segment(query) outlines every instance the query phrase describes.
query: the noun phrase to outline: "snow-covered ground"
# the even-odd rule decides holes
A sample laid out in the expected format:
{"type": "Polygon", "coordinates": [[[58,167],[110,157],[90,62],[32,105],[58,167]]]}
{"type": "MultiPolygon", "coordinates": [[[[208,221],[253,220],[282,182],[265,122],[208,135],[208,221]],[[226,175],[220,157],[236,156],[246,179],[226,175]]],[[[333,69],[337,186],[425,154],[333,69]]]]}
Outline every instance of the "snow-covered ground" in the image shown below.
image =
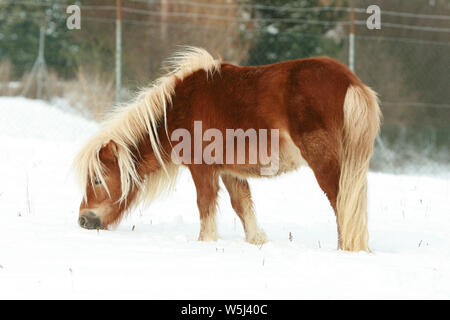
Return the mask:
{"type": "Polygon", "coordinates": [[[369,199],[370,229],[372,254],[337,252],[335,219],[327,200],[319,188],[309,168],[271,180],[251,180],[258,218],[271,241],[259,248],[244,242],[243,230],[230,205],[227,193],[221,192],[219,223],[221,240],[213,243],[196,242],[199,226],[194,187],[187,172],[183,172],[173,194],[156,202],[146,210],[137,210],[114,231],[90,231],[79,228],[77,222],[80,193],[71,171],[72,160],[81,145],[96,130],[97,125],[42,102],[18,98],[0,98],[0,298],[141,298],[232,299],[371,298],[450,298],[450,176],[422,176],[373,173],[369,175],[369,199]]]}

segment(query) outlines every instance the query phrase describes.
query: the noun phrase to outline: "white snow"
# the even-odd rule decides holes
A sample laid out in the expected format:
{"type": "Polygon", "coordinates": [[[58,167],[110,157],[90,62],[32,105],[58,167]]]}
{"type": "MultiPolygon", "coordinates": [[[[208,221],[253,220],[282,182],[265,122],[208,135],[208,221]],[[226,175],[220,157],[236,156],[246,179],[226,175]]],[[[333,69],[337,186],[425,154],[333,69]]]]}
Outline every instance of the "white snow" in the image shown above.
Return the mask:
{"type": "Polygon", "coordinates": [[[81,229],[77,224],[80,192],[71,171],[72,159],[83,143],[98,128],[95,124],[40,101],[0,97],[0,298],[91,298],[206,299],[221,298],[225,299],[380,298],[450,298],[450,226],[449,177],[402,175],[375,173],[369,175],[369,199],[370,229],[372,254],[337,251],[335,219],[329,204],[318,186],[310,169],[306,168],[276,179],[251,180],[251,184],[259,222],[271,241],[261,247],[247,244],[239,221],[231,208],[227,193],[221,192],[219,220],[220,241],[209,243],[196,242],[199,226],[194,187],[188,172],[184,171],[173,194],[156,202],[148,209],[135,211],[114,231],[92,231],[81,229]],[[290,231],[294,240],[288,240],[290,231]]]}

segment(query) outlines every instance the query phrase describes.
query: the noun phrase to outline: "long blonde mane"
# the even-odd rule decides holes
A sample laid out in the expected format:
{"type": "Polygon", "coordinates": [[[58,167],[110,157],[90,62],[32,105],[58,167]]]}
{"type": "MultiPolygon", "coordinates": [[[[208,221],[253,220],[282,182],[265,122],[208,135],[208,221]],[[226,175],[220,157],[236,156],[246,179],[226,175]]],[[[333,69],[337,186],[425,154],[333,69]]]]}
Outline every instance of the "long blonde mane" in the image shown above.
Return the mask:
{"type": "Polygon", "coordinates": [[[98,133],[94,136],[80,152],[76,158],[74,164],[83,192],[84,199],[86,199],[86,188],[88,184],[94,185],[96,179],[101,181],[105,189],[109,193],[108,187],[105,182],[105,169],[100,160],[99,151],[112,140],[117,146],[115,151],[121,175],[121,192],[120,203],[126,199],[131,189],[135,186],[139,187],[140,198],[150,201],[166,189],[171,187],[176,179],[177,167],[163,154],[158,133],[158,127],[164,124],[167,134],[167,123],[166,115],[169,107],[171,106],[177,79],[182,80],[198,70],[205,70],[207,77],[211,76],[216,72],[220,72],[220,60],[216,60],[204,49],[192,47],[186,47],[167,60],[168,72],[148,87],[140,92],[132,103],[114,111],[107,121],[103,122],[98,133]],[[162,169],[152,174],[151,177],[140,177],[136,167],[136,159],[132,152],[133,149],[138,150],[138,143],[144,139],[148,139],[155,155],[162,169]]]}

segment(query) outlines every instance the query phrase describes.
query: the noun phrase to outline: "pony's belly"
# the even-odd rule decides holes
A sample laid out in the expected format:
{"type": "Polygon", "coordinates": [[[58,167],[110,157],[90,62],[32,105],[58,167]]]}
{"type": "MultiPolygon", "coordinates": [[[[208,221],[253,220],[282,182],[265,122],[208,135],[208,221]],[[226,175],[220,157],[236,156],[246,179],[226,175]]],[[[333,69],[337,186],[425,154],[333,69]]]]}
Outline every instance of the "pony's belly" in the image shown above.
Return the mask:
{"type": "Polygon", "coordinates": [[[286,134],[282,136],[280,143],[279,164],[279,170],[278,174],[279,174],[295,170],[303,165],[307,165],[306,160],[302,157],[300,149],[296,146],[290,137],[286,134]]]}
{"type": "MultiPolygon", "coordinates": [[[[279,152],[278,157],[272,158],[270,165],[265,166],[260,163],[254,164],[228,165],[224,167],[226,173],[243,179],[247,178],[264,177],[275,177],[287,172],[296,170],[303,165],[307,165],[306,160],[302,157],[300,149],[296,146],[288,134],[284,132],[280,133],[279,148],[279,152]],[[266,170],[271,166],[274,170],[266,170]]],[[[265,163],[269,159],[264,159],[265,163]]]]}

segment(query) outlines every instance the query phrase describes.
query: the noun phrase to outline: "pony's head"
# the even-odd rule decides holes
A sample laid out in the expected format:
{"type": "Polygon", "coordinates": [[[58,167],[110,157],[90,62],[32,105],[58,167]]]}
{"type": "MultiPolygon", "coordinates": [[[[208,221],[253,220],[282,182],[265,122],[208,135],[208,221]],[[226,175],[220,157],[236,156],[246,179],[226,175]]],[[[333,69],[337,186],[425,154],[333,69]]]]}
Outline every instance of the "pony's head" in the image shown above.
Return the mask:
{"type": "Polygon", "coordinates": [[[111,225],[117,225],[125,213],[138,204],[148,204],[162,193],[171,190],[175,183],[179,166],[168,160],[167,156],[162,154],[157,144],[151,144],[139,143],[137,138],[133,143],[124,136],[122,131],[120,136],[116,135],[120,130],[111,131],[108,124],[95,136],[89,142],[80,152],[75,160],[74,164],[82,188],[83,196],[80,207],[78,220],[81,227],[88,229],[105,229],[111,225]]]}
{"type": "Polygon", "coordinates": [[[83,190],[83,198],[80,206],[79,215],[79,225],[84,228],[89,229],[101,229],[105,228],[109,225],[119,222],[123,214],[134,202],[141,180],[136,170],[135,162],[128,150],[120,150],[124,148],[118,145],[112,140],[96,148],[89,144],[78,156],[75,163],[83,190]]]}

